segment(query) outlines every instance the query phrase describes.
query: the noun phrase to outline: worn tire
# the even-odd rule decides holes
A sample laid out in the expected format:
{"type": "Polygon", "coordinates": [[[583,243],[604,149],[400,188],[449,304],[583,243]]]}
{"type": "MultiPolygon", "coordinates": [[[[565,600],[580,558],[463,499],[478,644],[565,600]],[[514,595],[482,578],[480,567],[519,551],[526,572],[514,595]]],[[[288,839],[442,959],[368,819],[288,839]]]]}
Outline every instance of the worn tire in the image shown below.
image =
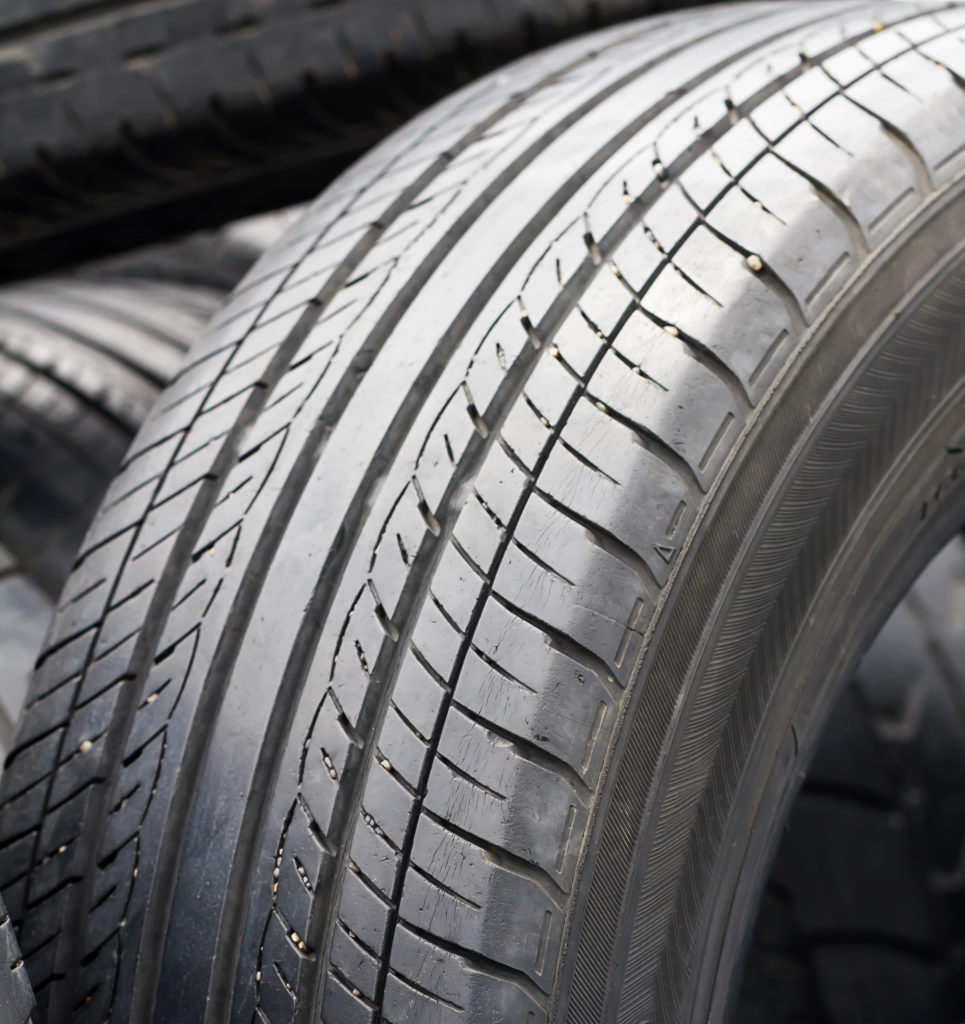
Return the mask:
{"type": "Polygon", "coordinates": [[[959,83],[965,6],[812,2],[724,7],[623,26],[555,48],[458,93],[404,128],[335,182],[245,280],[141,430],[86,539],[39,669],[2,792],[0,872],[47,1021],[62,1021],[541,1022],[721,1020],[736,993],[741,958],[782,821],[832,702],[901,593],[965,517],[965,350],[958,335],[965,283],[965,95],[959,83]]]}
{"type": "Polygon", "coordinates": [[[35,1005],[34,997],[14,931],[14,925],[0,898],[0,1019],[6,1024],[28,1024],[35,1005]]]}
{"type": "Polygon", "coordinates": [[[17,716],[57,598],[71,568],[85,532],[133,436],[156,399],[161,387],[174,376],[189,345],[197,338],[223,294],[203,286],[165,284],[107,277],[43,282],[0,290],[0,664],[0,757],[10,751],[17,716]]]}
{"type": "Polygon", "coordinates": [[[83,536],[137,428],[218,305],[296,213],[282,211],[238,222],[217,232],[205,233],[75,268],[71,277],[10,286],[0,293],[0,538],[0,761],[10,751],[19,710],[57,598],[68,575],[83,536]]]}
{"type": "Polygon", "coordinates": [[[357,0],[177,0],[146,4],[133,0],[5,0],[0,15],[0,277],[35,272],[106,250],[129,247],[313,196],[323,182],[419,108],[506,59],[594,26],[672,5],[680,0],[357,0]]]}
{"type": "Polygon", "coordinates": [[[81,539],[131,439],[152,406],[162,386],[176,374],[188,348],[218,305],[220,295],[208,289],[140,282],[112,284],[59,279],[0,291],[0,386],[3,390],[2,449],[0,537],[46,594],[56,598],[72,564],[81,539]]]}

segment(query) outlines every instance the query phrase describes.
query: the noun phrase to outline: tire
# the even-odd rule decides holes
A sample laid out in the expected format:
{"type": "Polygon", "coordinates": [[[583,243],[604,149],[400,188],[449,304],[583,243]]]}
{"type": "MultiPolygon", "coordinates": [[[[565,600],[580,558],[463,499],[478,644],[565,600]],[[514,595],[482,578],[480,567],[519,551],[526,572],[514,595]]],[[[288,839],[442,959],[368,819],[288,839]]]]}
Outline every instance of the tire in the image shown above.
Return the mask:
{"type": "Polygon", "coordinates": [[[215,291],[142,282],[113,284],[63,280],[26,285],[0,293],[0,354],[3,358],[4,420],[2,492],[4,496],[0,535],[23,567],[51,598],[58,596],[83,535],[135,431],[146,416],[162,386],[175,375],[188,348],[218,304],[219,296],[215,291]]]}
{"type": "Polygon", "coordinates": [[[0,1018],[7,1024],[28,1024],[35,1002],[25,966],[18,947],[12,920],[7,913],[2,900],[0,900],[0,1018]]]}
{"type": "Polygon", "coordinates": [[[10,751],[25,690],[58,597],[84,534],[138,426],[220,302],[297,212],[282,211],[238,222],[218,232],[199,235],[78,268],[70,278],[9,287],[0,293],[0,449],[5,457],[0,469],[0,658],[5,668],[0,683],[0,760],[10,751]]]}
{"type": "Polygon", "coordinates": [[[249,274],[142,428],[87,537],[47,644],[0,796],[0,875],[47,1021],[414,1022],[721,1020],[734,999],[757,902],[794,790],[836,696],[905,588],[965,519],[965,349],[959,340],[965,215],[965,100],[955,73],[962,5],[806,3],[725,6],[618,27],[553,49],[454,95],[404,128],[336,181],[249,274]]]}
{"type": "Polygon", "coordinates": [[[84,534],[134,434],[165,383],[175,375],[187,349],[217,305],[221,294],[204,287],[106,279],[99,281],[77,279],[36,283],[0,291],[0,518],[0,659],[4,667],[0,690],[0,755],[8,754],[28,680],[57,600],[84,534]]]}
{"type": "Polygon", "coordinates": [[[858,1020],[872,1024],[904,1024],[910,1019],[953,1020],[961,1016],[965,971],[961,950],[965,929],[965,888],[962,877],[965,849],[965,660],[965,539],[960,535],[936,557],[886,623],[833,712],[786,826],[758,916],[733,1020],[738,1024],[801,1022],[828,1024],[858,1020]]]}
{"type": "Polygon", "coordinates": [[[21,276],[209,226],[313,196],[325,181],[416,110],[505,59],[590,27],[668,5],[668,0],[414,0],[402,5],[395,0],[183,0],[147,5],[130,0],[10,0],[0,13],[0,224],[0,277],[21,276]]]}
{"type": "Polygon", "coordinates": [[[71,269],[70,274],[82,280],[114,281],[127,280],[182,284],[211,289],[226,295],[237,285],[262,253],[266,251],[301,214],[303,207],[295,206],[287,209],[245,218],[215,231],[204,231],[109,258],[85,263],[71,269]]]}

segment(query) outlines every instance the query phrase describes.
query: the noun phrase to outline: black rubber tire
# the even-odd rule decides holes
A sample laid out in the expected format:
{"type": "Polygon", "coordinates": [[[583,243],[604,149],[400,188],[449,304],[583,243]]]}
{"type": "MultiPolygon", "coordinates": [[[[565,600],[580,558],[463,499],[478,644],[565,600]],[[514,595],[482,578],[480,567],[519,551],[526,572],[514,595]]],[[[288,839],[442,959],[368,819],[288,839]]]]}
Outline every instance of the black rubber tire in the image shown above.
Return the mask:
{"type": "Polygon", "coordinates": [[[202,234],[78,268],[71,277],[0,290],[0,531],[0,761],[8,754],[28,681],[53,612],[53,604],[68,575],[83,536],[137,428],[220,302],[297,212],[283,211],[239,222],[216,233],[202,234]]]}
{"type": "Polygon", "coordinates": [[[788,822],[758,916],[734,1018],[735,1024],[906,1024],[910,1020],[960,1020],[965,1010],[965,613],[965,539],[960,534],[928,567],[886,623],[833,712],[788,822]]]}
{"type": "Polygon", "coordinates": [[[6,911],[2,899],[0,899],[0,1019],[5,1024],[27,1024],[36,1005],[24,962],[20,954],[12,920],[6,911]]]}
{"type": "Polygon", "coordinates": [[[336,181],[248,276],[141,430],[87,537],[48,643],[2,789],[0,874],[47,1021],[363,1022],[720,1021],[732,1000],[766,870],[797,782],[835,697],[901,593],[965,517],[965,349],[959,335],[965,284],[965,96],[956,73],[965,6],[810,2],[719,7],[620,27],[553,49],[458,93],[414,121],[336,181]]]}
{"type": "Polygon", "coordinates": [[[28,574],[52,599],[59,594],[87,527],[132,438],[164,386],[178,371],[189,345],[199,336],[222,296],[211,289],[150,283],[52,280],[0,291],[0,383],[3,393],[0,447],[4,455],[0,477],[0,538],[28,574]]]}
{"type": "Polygon", "coordinates": [[[24,276],[104,252],[227,222],[235,217],[312,197],[325,181],[415,111],[504,60],[585,29],[681,2],[677,0],[342,0],[170,0],[5,0],[0,18],[0,276],[24,276]]]}
{"type": "Polygon", "coordinates": [[[197,338],[223,295],[208,288],[137,280],[78,280],[41,282],[0,290],[0,625],[0,662],[5,666],[0,684],[0,755],[6,756],[33,663],[40,650],[56,599],[70,571],[85,532],[134,435],[166,382],[174,376],[190,343],[197,338]]]}
{"type": "Polygon", "coordinates": [[[6,758],[13,746],[17,723],[24,701],[33,667],[42,648],[43,639],[52,618],[54,609],[52,600],[20,569],[12,555],[0,543],[0,661],[3,667],[0,677],[0,763],[6,758]]]}
{"type": "MultiPolygon", "coordinates": [[[[74,280],[42,282],[0,291],[0,666],[0,762],[9,754],[31,671],[84,533],[139,424],[220,301],[279,232],[287,214],[275,214],[233,226],[209,237],[200,236],[82,269],[74,280]]],[[[0,1020],[5,1024],[26,1024],[36,1003],[17,944],[13,923],[0,899],[0,1020]]]]}
{"type": "Polygon", "coordinates": [[[83,280],[170,282],[214,289],[226,295],[238,284],[260,255],[268,249],[303,212],[303,206],[293,206],[286,209],[245,218],[215,231],[201,231],[171,242],[161,243],[109,258],[84,263],[70,269],[70,274],[83,280]]]}

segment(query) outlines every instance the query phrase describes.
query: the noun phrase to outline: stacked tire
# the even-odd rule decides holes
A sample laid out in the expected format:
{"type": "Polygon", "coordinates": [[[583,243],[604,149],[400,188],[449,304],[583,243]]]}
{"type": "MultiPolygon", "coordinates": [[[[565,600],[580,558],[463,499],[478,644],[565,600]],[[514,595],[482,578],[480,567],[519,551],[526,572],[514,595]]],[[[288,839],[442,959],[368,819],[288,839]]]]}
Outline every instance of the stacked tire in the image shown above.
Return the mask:
{"type": "MultiPolygon", "coordinates": [[[[0,756],[16,755],[14,735],[32,671],[60,594],[88,526],[135,433],[166,383],[176,375],[186,352],[229,289],[282,227],[286,213],[239,224],[214,236],[202,236],[90,266],[74,276],[6,287],[0,295],[0,526],[0,756]]],[[[0,975],[0,1019],[11,1024],[25,1024],[36,1005],[10,917],[0,900],[0,962],[11,970],[0,975]]]]}
{"type": "Polygon", "coordinates": [[[174,0],[149,6],[127,0],[10,0],[0,12],[0,211],[0,275],[42,272],[105,252],[224,223],[233,218],[309,199],[338,171],[421,108],[512,57],[600,25],[678,5],[679,0],[413,0],[234,0],[174,0]]]}
{"type": "Polygon", "coordinates": [[[961,530],[965,520],[965,48],[965,4],[830,2],[720,5],[621,25],[550,48],[455,93],[402,127],[332,182],[234,289],[146,417],[80,545],[31,684],[26,711],[0,786],[0,878],[45,1020],[352,1024],[744,1021],[958,1020],[965,990],[965,669],[961,530]]]}
{"type": "MultiPolygon", "coordinates": [[[[0,537],[5,563],[0,581],[4,657],[8,672],[25,675],[38,653],[51,603],[57,599],[91,519],[135,432],[153,404],[162,386],[175,375],[187,348],[218,303],[219,294],[209,289],[132,280],[115,283],[66,280],[22,286],[0,293],[0,388],[3,396],[0,441],[4,457],[0,474],[0,537]]],[[[3,747],[8,751],[23,689],[5,679],[3,747]]]]}

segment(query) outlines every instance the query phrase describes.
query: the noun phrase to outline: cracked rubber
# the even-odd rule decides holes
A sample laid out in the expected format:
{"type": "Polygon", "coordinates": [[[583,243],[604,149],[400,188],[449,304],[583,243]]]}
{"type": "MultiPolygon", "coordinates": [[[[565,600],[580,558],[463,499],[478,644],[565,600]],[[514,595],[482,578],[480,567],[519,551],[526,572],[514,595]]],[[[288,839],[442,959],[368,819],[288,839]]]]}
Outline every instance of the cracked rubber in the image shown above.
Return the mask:
{"type": "Polygon", "coordinates": [[[89,532],[62,598],[0,793],[0,876],[46,1020],[365,1024],[721,1020],[734,999],[759,897],[794,791],[836,697],[905,588],[965,518],[965,348],[960,344],[965,238],[965,6],[810,2],[717,7],[626,24],[552,48],[455,94],[404,127],[335,181],[248,274],[142,427],[89,532]]]}
{"type": "Polygon", "coordinates": [[[0,276],[19,276],[207,226],[217,226],[239,216],[309,198],[340,169],[417,110],[505,60],[592,27],[674,5],[670,0],[318,0],[5,0],[0,19],[0,276]]]}

